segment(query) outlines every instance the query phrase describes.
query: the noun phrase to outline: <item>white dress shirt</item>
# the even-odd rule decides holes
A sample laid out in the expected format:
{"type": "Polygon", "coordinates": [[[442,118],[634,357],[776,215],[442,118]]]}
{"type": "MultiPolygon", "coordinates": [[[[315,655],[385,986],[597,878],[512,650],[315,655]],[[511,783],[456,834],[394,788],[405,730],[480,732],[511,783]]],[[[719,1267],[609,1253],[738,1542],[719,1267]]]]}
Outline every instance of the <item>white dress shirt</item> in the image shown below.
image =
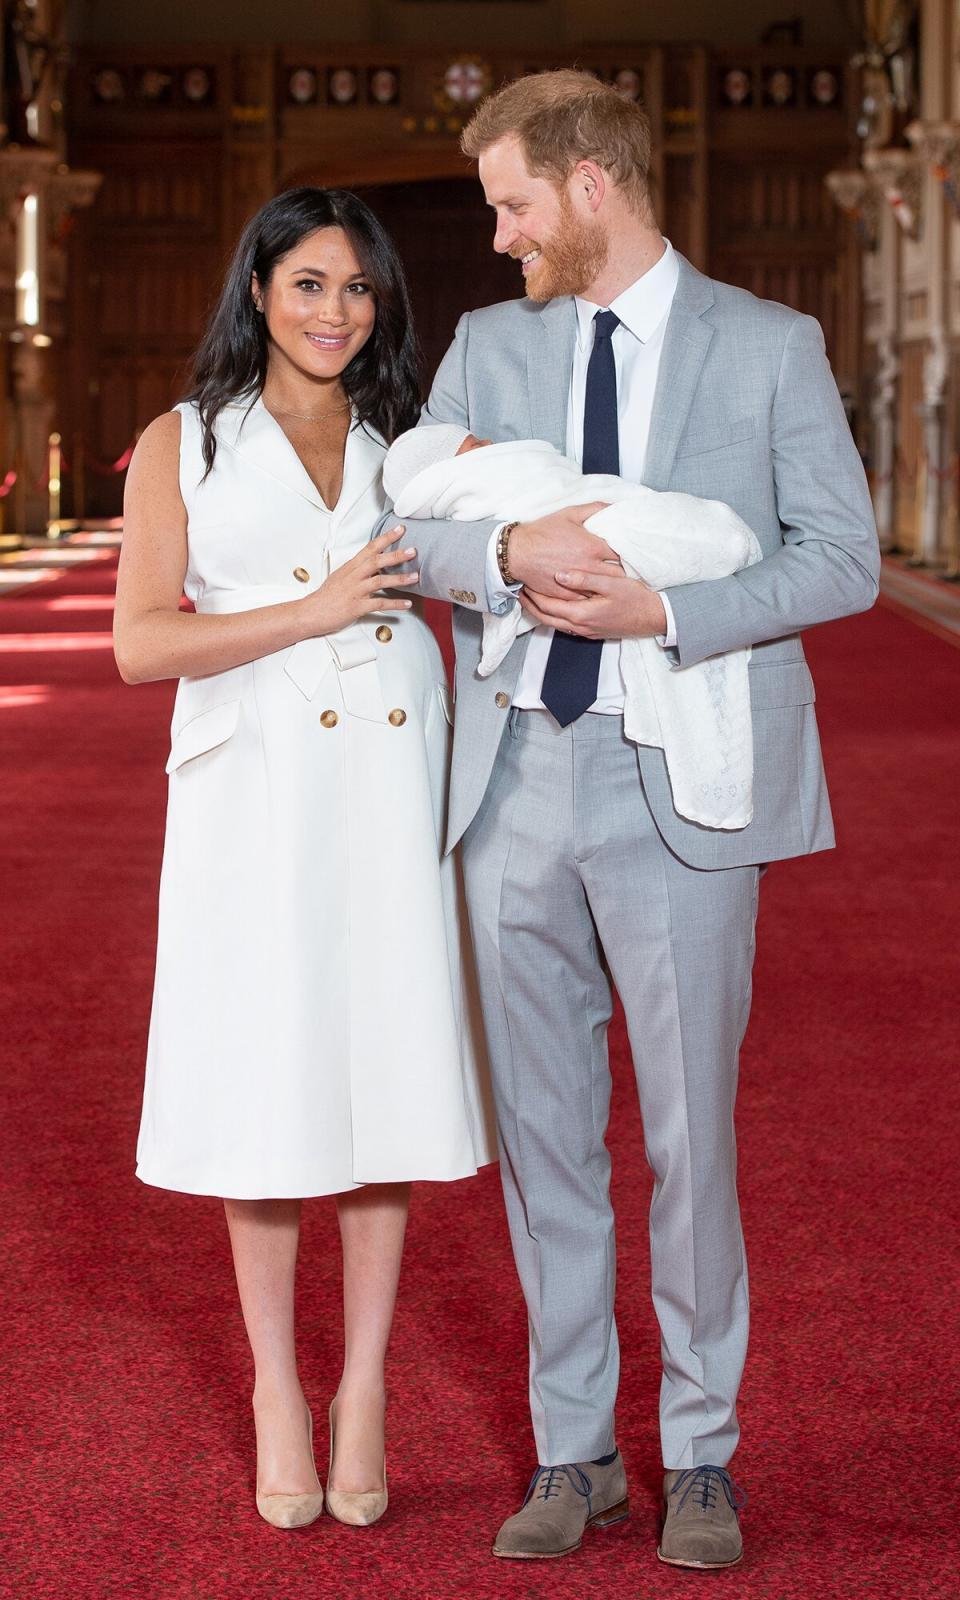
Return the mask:
{"type": "MultiPolygon", "coordinates": [[[[571,374],[567,414],[566,454],[581,466],[586,378],[593,341],[593,320],[599,309],[611,309],[620,320],[612,336],[618,397],[620,476],[632,482],[641,482],[666,325],[679,277],[678,259],[669,241],[664,240],[664,252],[654,265],[605,308],[576,297],[577,337],[571,374]]],[[[532,632],[512,704],[523,709],[543,708],[541,688],[554,630],[542,625],[532,632]]],[[[600,665],[597,698],[589,709],[592,713],[623,714],[624,684],[620,664],[620,640],[604,641],[600,665]]],[[[496,535],[488,547],[487,566],[488,609],[499,612],[514,591],[505,590],[496,559],[496,535]]],[[[676,644],[673,614],[667,598],[661,593],[668,629],[660,641],[666,648],[676,644]]]]}

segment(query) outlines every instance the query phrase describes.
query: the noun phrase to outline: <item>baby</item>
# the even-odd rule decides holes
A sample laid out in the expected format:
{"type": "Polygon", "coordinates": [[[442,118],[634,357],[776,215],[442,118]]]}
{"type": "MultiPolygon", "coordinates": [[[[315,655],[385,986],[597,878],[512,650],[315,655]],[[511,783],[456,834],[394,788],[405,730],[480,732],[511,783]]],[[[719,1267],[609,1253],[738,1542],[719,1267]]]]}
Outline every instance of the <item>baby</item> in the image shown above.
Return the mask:
{"type": "MultiPolygon", "coordinates": [[[[571,506],[604,501],[584,526],[613,548],[628,576],[639,578],[654,589],[727,576],[761,559],[762,551],[752,531],[727,504],[679,493],[655,491],[612,475],[586,474],[548,442],[532,439],[496,443],[479,439],[462,426],[434,424],[413,429],[397,438],[384,460],[383,482],[398,517],[464,520],[528,521],[571,506]]],[[[731,651],[679,669],[654,639],[625,639],[620,655],[625,688],[624,731],[634,742],[663,749],[677,813],[706,827],[731,830],[745,827],[752,818],[753,747],[748,674],[749,649],[731,651]]],[[[485,677],[497,669],[519,634],[535,626],[516,601],[500,615],[485,613],[479,675],[485,677]]]]}

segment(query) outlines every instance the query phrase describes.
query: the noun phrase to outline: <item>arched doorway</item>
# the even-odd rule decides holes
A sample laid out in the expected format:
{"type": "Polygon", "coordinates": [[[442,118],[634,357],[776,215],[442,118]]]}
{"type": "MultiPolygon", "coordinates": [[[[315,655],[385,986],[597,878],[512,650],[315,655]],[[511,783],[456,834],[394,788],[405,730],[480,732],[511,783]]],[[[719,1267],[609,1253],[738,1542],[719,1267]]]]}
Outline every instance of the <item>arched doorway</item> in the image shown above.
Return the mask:
{"type": "Polygon", "coordinates": [[[492,248],[494,214],[486,205],[480,183],[474,178],[432,178],[420,181],[355,187],[395,239],[406,269],[422,351],[425,389],[428,385],[451,339],[462,312],[519,295],[524,291],[518,263],[496,255],[492,248]]]}

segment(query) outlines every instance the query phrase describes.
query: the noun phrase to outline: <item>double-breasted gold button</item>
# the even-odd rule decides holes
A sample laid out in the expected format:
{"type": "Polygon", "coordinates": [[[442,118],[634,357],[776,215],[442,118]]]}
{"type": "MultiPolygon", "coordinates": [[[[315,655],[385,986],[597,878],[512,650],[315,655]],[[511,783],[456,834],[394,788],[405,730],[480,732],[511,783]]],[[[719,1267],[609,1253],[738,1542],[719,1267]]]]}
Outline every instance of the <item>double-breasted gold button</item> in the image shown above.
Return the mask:
{"type": "Polygon", "coordinates": [[[298,582],[305,583],[310,580],[310,574],[308,570],[301,566],[297,566],[293,571],[293,575],[298,582]]]}
{"type": "Polygon", "coordinates": [[[376,630],[376,638],[379,642],[384,644],[391,641],[393,636],[392,630],[389,626],[384,624],[379,626],[376,630]]]}
{"type": "Polygon", "coordinates": [[[406,712],[400,708],[395,708],[388,713],[388,720],[392,726],[399,727],[403,725],[407,719],[406,712]]]}
{"type": "Polygon", "coordinates": [[[320,722],[324,728],[331,729],[337,725],[339,719],[337,713],[331,709],[327,709],[321,713],[320,722]]]}
{"type": "Polygon", "coordinates": [[[495,696],[495,703],[498,708],[503,709],[507,708],[509,704],[509,697],[504,691],[498,691],[495,696]]]}

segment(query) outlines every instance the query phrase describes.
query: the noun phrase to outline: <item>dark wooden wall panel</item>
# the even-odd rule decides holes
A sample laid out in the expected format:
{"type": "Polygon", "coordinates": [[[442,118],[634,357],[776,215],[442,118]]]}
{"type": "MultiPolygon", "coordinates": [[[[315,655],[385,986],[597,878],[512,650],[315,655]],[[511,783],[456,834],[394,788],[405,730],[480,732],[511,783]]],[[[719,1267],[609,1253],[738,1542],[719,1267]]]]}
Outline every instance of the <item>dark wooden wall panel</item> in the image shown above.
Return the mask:
{"type": "MultiPolygon", "coordinates": [[[[491,252],[492,220],[475,177],[458,151],[457,134],[470,109],[444,98],[444,74],[453,53],[392,49],[388,63],[373,45],[212,51],[185,43],[154,57],[148,48],[78,53],[68,100],[71,162],[105,173],[96,206],[78,217],[71,248],[69,361],[61,365],[60,423],[64,438],[102,464],[117,458],[139,429],[182,394],[192,353],[218,291],[227,259],[244,221],[276,190],[294,182],[348,184],[364,193],[396,238],[408,271],[428,379],[464,310],[523,292],[516,266],[491,252]],[[332,68],[355,74],[356,103],[338,107],[331,98],[332,68]],[[370,87],[377,67],[395,71],[398,91],[390,103],[377,103],[370,87]],[[314,74],[315,93],[298,99],[293,82],[305,72],[314,74]],[[152,100],[158,67],[167,86],[152,100]],[[198,62],[207,62],[196,94],[198,62]]],[[[815,314],[824,326],[829,348],[859,310],[838,275],[839,221],[822,180],[828,168],[843,163],[852,98],[835,51],[721,52],[698,46],[637,44],[584,47],[575,58],[610,83],[624,68],[651,115],[658,214],[665,231],[696,265],[719,277],[815,314]],[[820,67],[836,73],[836,101],[814,106],[809,85],[820,67]],[[730,70],[743,72],[751,92],[739,106],[732,105],[726,86],[730,70]],[[772,75],[780,72],[794,87],[782,106],[772,104],[772,75]]],[[[491,58],[492,81],[573,60],[573,51],[491,58]]],[[[119,510],[121,478],[86,474],[86,510],[110,514],[119,510]]]]}

